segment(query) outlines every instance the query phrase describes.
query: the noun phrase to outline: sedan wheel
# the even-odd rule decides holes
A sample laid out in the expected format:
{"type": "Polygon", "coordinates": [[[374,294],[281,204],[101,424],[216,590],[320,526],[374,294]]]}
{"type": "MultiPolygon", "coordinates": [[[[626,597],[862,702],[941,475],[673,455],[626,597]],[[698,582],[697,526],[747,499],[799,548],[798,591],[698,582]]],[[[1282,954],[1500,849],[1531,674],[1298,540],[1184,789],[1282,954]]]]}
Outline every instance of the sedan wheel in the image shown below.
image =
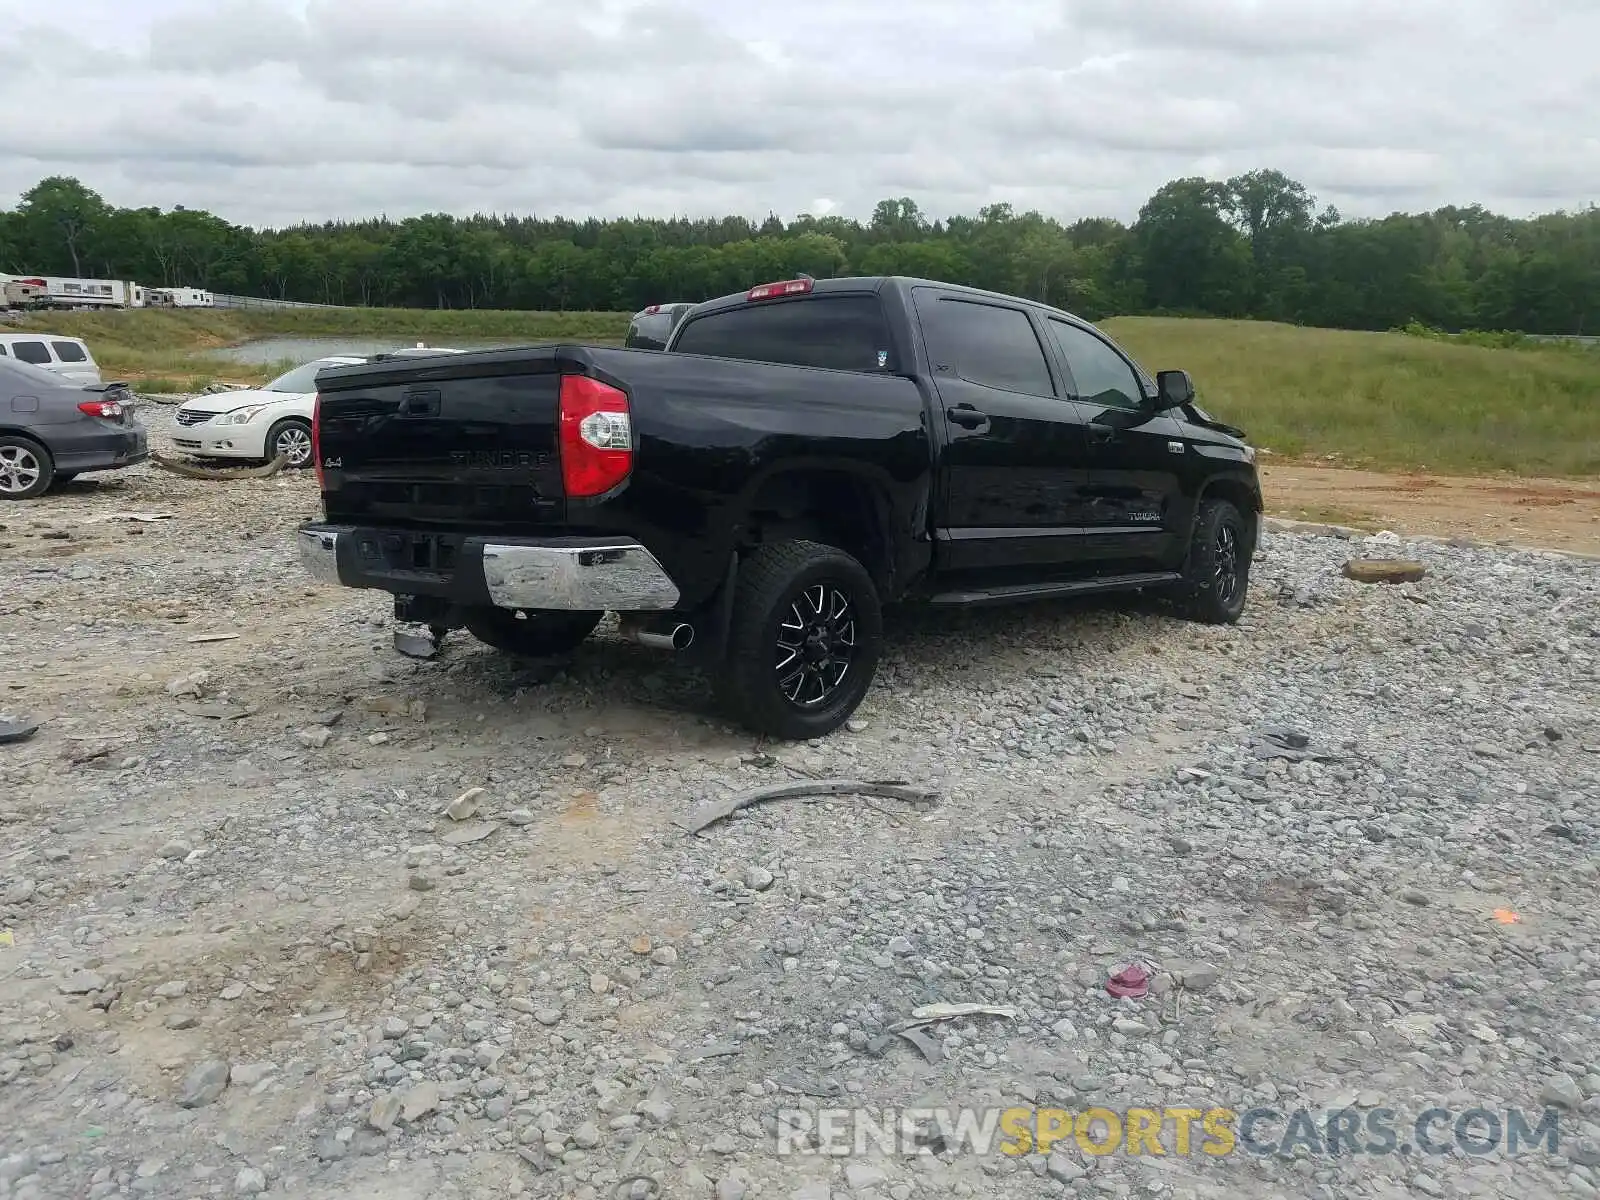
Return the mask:
{"type": "Polygon", "coordinates": [[[53,473],[51,460],[43,447],[28,439],[13,435],[0,437],[0,499],[26,499],[43,493],[51,484],[53,473]]]}
{"type": "Polygon", "coordinates": [[[292,420],[283,422],[270,432],[267,446],[269,461],[284,456],[290,469],[301,469],[311,465],[312,444],[310,427],[300,421],[292,420]]]}

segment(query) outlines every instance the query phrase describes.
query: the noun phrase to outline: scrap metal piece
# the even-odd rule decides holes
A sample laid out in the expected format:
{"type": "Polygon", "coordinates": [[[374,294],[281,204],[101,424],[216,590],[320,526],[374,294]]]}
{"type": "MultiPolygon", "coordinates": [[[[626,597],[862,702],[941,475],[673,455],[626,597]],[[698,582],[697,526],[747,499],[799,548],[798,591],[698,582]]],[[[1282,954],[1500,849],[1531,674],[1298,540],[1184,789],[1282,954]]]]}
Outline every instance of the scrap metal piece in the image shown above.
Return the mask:
{"type": "Polygon", "coordinates": [[[23,720],[0,720],[0,745],[6,744],[19,743],[26,740],[34,735],[40,726],[38,722],[23,720]]]}
{"type": "Polygon", "coordinates": [[[923,1026],[913,1026],[895,1031],[897,1035],[912,1044],[921,1052],[928,1063],[937,1064],[945,1059],[942,1043],[925,1033],[923,1026]]]}
{"type": "Polygon", "coordinates": [[[394,648],[399,652],[410,657],[422,659],[431,659],[436,656],[440,648],[440,640],[431,633],[425,635],[395,630],[393,637],[394,648]]]}
{"type": "Polygon", "coordinates": [[[846,779],[831,779],[794,783],[759,789],[729,798],[703,802],[675,822],[691,836],[747,807],[773,800],[803,797],[853,794],[903,800],[915,804],[936,803],[938,793],[931,790],[913,786],[903,781],[862,781],[846,779]]]}

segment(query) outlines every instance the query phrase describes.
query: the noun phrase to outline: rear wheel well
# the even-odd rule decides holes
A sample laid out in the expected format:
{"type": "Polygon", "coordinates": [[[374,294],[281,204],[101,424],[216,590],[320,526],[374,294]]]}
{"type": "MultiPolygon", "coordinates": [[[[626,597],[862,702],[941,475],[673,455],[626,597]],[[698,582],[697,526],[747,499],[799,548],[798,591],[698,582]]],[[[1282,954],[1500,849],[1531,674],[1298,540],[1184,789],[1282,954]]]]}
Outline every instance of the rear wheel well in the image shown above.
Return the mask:
{"type": "Polygon", "coordinates": [[[892,592],[893,578],[889,509],[884,492],[856,474],[838,470],[808,470],[785,473],[768,479],[754,497],[749,508],[740,549],[749,550],[756,546],[797,539],[814,541],[842,549],[857,559],[867,570],[882,596],[892,592]]]}
{"type": "Polygon", "coordinates": [[[26,429],[0,426],[0,438],[19,439],[27,442],[36,447],[54,464],[54,453],[39,435],[26,429]]]}

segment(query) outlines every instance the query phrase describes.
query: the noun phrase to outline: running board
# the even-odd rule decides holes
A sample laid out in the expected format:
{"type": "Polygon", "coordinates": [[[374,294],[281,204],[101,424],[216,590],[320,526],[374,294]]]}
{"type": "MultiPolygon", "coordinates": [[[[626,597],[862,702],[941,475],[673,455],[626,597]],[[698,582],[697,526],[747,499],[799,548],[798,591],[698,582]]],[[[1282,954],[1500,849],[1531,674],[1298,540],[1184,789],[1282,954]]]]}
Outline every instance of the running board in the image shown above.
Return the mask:
{"type": "Polygon", "coordinates": [[[1125,591],[1146,587],[1167,585],[1180,581],[1182,577],[1179,572],[1148,572],[1083,580],[1042,582],[953,591],[934,594],[927,603],[938,606],[974,606],[997,605],[1043,599],[1125,591]]]}

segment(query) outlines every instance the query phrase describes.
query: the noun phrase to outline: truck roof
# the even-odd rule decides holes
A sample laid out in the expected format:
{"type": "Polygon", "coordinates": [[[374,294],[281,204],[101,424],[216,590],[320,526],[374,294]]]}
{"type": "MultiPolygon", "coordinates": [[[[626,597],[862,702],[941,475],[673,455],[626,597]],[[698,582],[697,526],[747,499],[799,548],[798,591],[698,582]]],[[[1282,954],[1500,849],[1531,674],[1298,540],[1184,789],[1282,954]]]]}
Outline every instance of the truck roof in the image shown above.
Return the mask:
{"type": "MultiPolygon", "coordinates": [[[[1046,312],[1059,315],[1081,324],[1090,323],[1070,312],[1029,298],[936,280],[909,276],[857,276],[810,280],[810,295],[910,290],[914,287],[933,287],[949,292],[1025,305],[1046,312]]],[[[699,317],[711,312],[740,307],[751,302],[751,289],[708,300],[696,305],[692,315],[699,317]]]]}
{"type": "MultiPolygon", "coordinates": [[[[998,301],[1030,308],[1036,312],[1094,330],[1096,335],[1116,345],[1115,339],[1086,319],[1068,311],[1030,298],[931,279],[908,276],[862,276],[816,279],[802,276],[808,285],[808,295],[881,293],[888,292],[898,293],[907,309],[913,308],[909,290],[918,287],[932,287],[946,293],[998,301]]],[[[668,349],[677,345],[678,337],[690,322],[710,314],[740,308],[752,303],[782,303],[782,296],[752,300],[752,294],[759,289],[778,287],[790,281],[775,281],[749,290],[712,299],[696,305],[677,322],[668,349]]],[[[1122,352],[1145,385],[1155,387],[1155,380],[1138,360],[1123,348],[1122,352]]]]}

